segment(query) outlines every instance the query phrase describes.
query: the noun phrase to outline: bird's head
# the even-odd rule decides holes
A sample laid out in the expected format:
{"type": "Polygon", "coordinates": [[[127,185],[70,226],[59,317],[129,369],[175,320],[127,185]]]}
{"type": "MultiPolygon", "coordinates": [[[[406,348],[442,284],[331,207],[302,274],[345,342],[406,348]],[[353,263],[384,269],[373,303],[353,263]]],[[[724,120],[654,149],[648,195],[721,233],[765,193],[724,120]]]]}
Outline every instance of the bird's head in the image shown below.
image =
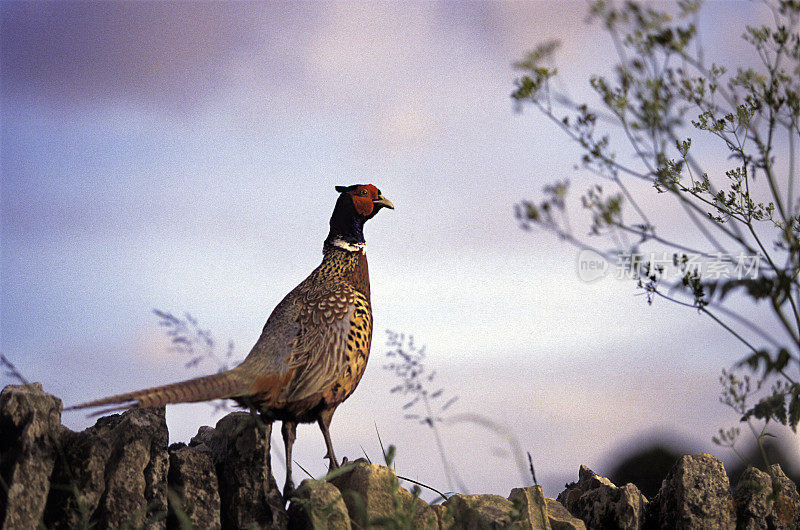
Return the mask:
{"type": "Polygon", "coordinates": [[[383,196],[378,188],[371,184],[358,184],[349,186],[336,186],[336,191],[340,193],[330,221],[330,232],[326,241],[331,242],[337,240],[352,244],[364,243],[363,228],[365,221],[374,217],[381,208],[395,209],[393,204],[383,196]]]}

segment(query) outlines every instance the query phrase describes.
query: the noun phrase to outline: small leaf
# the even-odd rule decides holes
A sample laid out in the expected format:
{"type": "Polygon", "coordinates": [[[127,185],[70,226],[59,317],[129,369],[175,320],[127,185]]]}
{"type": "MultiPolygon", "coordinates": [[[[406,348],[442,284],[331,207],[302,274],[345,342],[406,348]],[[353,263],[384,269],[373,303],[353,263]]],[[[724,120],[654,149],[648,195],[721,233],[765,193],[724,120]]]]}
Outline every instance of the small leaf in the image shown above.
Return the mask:
{"type": "Polygon", "coordinates": [[[797,432],[797,426],[800,421],[800,385],[794,384],[792,389],[789,407],[789,425],[794,432],[797,432]]]}
{"type": "Polygon", "coordinates": [[[781,348],[776,356],[773,366],[774,370],[779,372],[783,370],[786,366],[791,358],[791,356],[786,348],[781,348]]]}

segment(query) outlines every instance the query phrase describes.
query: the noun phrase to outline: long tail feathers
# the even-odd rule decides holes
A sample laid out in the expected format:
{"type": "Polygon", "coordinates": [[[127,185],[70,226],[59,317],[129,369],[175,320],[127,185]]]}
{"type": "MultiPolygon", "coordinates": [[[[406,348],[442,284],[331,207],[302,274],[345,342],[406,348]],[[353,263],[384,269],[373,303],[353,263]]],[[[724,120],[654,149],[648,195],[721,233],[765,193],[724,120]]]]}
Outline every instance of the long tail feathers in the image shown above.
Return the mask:
{"type": "Polygon", "coordinates": [[[66,408],[65,410],[79,409],[95,407],[106,405],[118,405],[97,412],[93,415],[134,407],[158,407],[175,403],[199,402],[222,398],[229,398],[248,393],[240,375],[234,371],[227,371],[221,373],[157,387],[112,396],[80,404],[66,408]]]}

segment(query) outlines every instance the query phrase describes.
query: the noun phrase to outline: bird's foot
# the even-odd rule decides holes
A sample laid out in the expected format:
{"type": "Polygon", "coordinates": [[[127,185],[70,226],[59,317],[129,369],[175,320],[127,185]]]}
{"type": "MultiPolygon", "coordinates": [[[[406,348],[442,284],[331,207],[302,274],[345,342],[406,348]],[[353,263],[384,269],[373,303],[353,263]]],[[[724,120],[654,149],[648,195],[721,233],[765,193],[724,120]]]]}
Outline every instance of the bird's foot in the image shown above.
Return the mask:
{"type": "MultiPolygon", "coordinates": [[[[339,468],[340,467],[335,457],[330,455],[330,452],[327,452],[323,457],[324,460],[325,458],[329,459],[329,473],[334,470],[339,468]]],[[[345,456],[343,463],[347,463],[347,459],[345,456]]]]}

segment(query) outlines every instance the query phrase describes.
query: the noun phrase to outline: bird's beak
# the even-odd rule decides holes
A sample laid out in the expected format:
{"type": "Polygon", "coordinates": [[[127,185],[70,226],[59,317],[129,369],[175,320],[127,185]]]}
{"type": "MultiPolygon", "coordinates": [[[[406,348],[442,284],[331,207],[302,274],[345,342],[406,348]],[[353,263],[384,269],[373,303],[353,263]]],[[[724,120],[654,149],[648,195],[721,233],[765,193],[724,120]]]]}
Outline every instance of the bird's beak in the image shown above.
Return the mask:
{"type": "Polygon", "coordinates": [[[373,201],[374,206],[380,206],[385,207],[390,209],[394,209],[394,206],[391,201],[390,201],[381,195],[379,195],[378,198],[373,201]]]}

